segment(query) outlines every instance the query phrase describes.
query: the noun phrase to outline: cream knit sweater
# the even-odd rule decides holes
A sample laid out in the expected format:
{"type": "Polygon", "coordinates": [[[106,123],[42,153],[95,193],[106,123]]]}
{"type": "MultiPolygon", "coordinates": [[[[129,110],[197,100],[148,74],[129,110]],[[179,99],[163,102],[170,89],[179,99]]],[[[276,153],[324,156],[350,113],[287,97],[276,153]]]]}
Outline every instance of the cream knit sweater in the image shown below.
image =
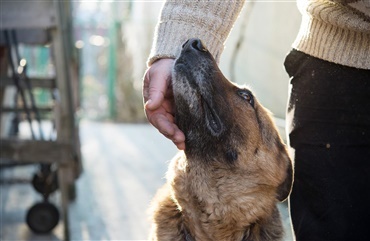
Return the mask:
{"type": "MultiPolygon", "coordinates": [[[[302,16],[301,28],[292,47],[309,55],[338,64],[364,69],[370,69],[370,0],[297,0],[297,4],[302,16]]],[[[180,52],[182,43],[188,39],[194,37],[200,38],[218,61],[223,50],[225,42],[244,4],[244,1],[232,0],[197,1],[191,0],[167,0],[162,9],[159,21],[156,28],[152,49],[148,61],[148,67],[156,60],[160,58],[175,58],[180,52]]]]}

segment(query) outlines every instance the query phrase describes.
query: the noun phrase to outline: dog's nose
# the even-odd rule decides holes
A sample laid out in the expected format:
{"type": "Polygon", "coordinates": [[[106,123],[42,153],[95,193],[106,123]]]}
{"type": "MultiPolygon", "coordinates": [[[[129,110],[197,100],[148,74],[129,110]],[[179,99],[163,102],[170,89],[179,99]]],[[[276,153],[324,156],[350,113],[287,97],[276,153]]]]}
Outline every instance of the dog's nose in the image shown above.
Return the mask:
{"type": "Polygon", "coordinates": [[[204,45],[201,40],[196,38],[193,38],[188,40],[183,44],[182,48],[184,49],[186,48],[190,48],[198,51],[205,52],[207,51],[206,47],[204,45]]]}

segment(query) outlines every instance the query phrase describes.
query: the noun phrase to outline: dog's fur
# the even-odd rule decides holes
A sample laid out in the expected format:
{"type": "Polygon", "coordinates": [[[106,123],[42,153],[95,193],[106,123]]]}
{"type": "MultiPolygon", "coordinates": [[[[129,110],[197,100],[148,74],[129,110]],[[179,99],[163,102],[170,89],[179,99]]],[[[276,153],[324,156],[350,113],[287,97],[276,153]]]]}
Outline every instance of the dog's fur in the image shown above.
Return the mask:
{"type": "Polygon", "coordinates": [[[282,223],[276,204],[289,196],[292,183],[292,165],[285,147],[280,138],[268,111],[262,107],[247,88],[237,86],[226,79],[221,72],[212,56],[198,39],[190,39],[183,46],[181,54],[176,60],[173,73],[173,89],[176,106],[175,121],[186,136],[186,150],[178,154],[171,162],[167,175],[167,183],[157,194],[153,202],[153,221],[150,240],[173,241],[256,241],[281,240],[283,235],[282,223]]]}

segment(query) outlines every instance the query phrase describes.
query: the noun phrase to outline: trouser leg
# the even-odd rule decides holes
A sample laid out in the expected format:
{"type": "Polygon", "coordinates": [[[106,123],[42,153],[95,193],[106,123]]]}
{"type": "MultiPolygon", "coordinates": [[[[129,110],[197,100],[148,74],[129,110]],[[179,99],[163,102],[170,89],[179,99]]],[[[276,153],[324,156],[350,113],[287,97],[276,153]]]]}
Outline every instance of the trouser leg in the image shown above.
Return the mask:
{"type": "Polygon", "coordinates": [[[369,220],[370,214],[370,71],[346,67],[338,65],[314,58],[297,51],[292,51],[287,57],[285,63],[286,69],[291,78],[291,90],[287,115],[290,148],[294,154],[295,170],[295,179],[290,200],[291,217],[297,241],[337,241],[368,240],[370,236],[369,220]]]}

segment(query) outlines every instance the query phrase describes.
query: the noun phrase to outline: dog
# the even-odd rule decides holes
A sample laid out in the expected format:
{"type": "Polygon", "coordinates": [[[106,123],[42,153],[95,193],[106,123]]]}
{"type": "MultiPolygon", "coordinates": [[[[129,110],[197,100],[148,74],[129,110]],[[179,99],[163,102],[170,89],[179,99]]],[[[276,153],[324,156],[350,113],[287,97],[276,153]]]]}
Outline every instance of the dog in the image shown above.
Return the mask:
{"type": "Polygon", "coordinates": [[[175,62],[172,77],[172,86],[176,108],[175,113],[175,121],[186,137],[186,149],[178,153],[171,161],[166,176],[167,182],[157,193],[152,202],[152,224],[150,240],[167,241],[268,241],[282,240],[284,232],[277,204],[289,196],[293,181],[293,170],[291,160],[268,111],[260,104],[248,88],[237,86],[226,79],[218,67],[214,58],[199,39],[189,39],[182,47],[181,53],[175,62]]]}

